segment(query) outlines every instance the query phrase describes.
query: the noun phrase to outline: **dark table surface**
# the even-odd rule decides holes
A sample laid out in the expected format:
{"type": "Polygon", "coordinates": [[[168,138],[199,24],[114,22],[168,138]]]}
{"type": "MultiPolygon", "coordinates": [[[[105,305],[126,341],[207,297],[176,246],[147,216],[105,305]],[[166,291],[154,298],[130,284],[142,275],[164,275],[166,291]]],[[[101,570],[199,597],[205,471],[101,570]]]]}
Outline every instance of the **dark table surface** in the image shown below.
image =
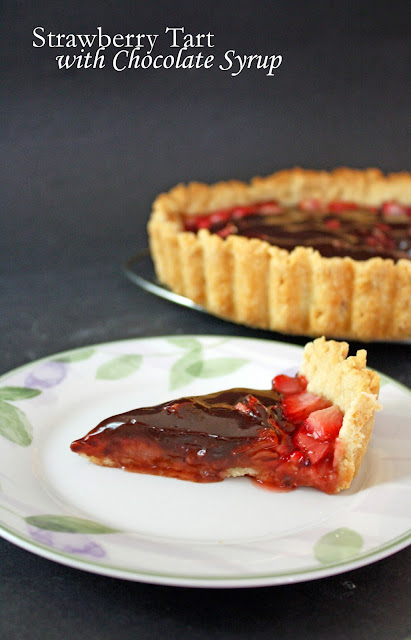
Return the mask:
{"type": "MultiPolygon", "coordinates": [[[[122,338],[191,333],[264,337],[303,345],[307,339],[270,334],[234,325],[171,304],[135,287],[120,273],[123,262],[147,243],[145,228],[153,196],[180,181],[245,178],[296,165],[317,168],[377,166],[388,172],[409,168],[407,33],[404,2],[313,3],[280,1],[181,3],[66,3],[62,1],[51,3],[2,3],[2,108],[6,117],[2,137],[3,180],[0,245],[0,373],[58,351],[122,338]],[[230,48],[242,53],[281,53],[285,62],[271,79],[255,69],[233,77],[219,70],[172,71],[57,70],[52,48],[32,48],[32,29],[40,25],[56,33],[91,33],[100,24],[108,33],[161,33],[166,26],[185,26],[187,31],[215,34],[217,56],[230,48]]],[[[341,575],[297,585],[238,590],[207,590],[148,585],[90,574],[54,563],[0,540],[1,561],[0,636],[9,639],[38,639],[191,638],[328,638],[405,639],[411,631],[409,616],[409,548],[373,564],[341,575]]],[[[411,387],[410,347],[405,345],[368,344],[369,364],[411,387]]]]}

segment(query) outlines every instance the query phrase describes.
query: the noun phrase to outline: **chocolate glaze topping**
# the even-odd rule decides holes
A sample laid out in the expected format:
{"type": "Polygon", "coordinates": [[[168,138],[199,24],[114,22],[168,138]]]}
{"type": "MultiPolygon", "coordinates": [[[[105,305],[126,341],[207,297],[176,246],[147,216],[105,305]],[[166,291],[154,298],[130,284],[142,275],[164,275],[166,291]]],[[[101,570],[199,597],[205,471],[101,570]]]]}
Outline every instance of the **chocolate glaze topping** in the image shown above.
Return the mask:
{"type": "Polygon", "coordinates": [[[131,471],[168,475],[184,479],[205,482],[222,480],[228,467],[248,467],[250,450],[261,456],[261,449],[268,448],[269,459],[279,459],[276,448],[280,443],[285,451],[291,451],[294,447],[291,433],[297,428],[283,417],[281,402],[282,394],[272,390],[259,391],[243,388],[239,388],[202,396],[187,397],[152,407],[138,409],[106,419],[84,437],[72,443],[71,448],[74,452],[86,455],[98,462],[110,460],[111,466],[118,466],[131,471]]]}
{"type": "MultiPolygon", "coordinates": [[[[210,225],[204,223],[200,225],[223,237],[234,234],[264,240],[271,244],[289,250],[299,246],[314,247],[323,257],[348,256],[357,260],[364,260],[377,256],[399,260],[400,258],[411,259],[411,228],[410,219],[405,206],[393,215],[386,214],[384,206],[378,211],[362,208],[352,208],[335,213],[331,210],[321,211],[308,211],[297,207],[289,208],[279,207],[279,212],[273,214],[259,213],[259,208],[265,205],[255,205],[255,211],[249,211],[253,207],[234,208],[228,217],[218,212],[209,216],[210,225]],[[241,213],[241,209],[247,209],[246,215],[241,213]]],[[[187,230],[194,230],[195,222],[195,218],[186,224],[187,230]]]]}
{"type": "Polygon", "coordinates": [[[287,490],[300,486],[314,486],[329,493],[335,492],[337,478],[333,464],[333,444],[319,444],[328,450],[319,461],[313,461],[299,449],[296,439],[301,423],[287,420],[283,413],[283,394],[273,390],[261,391],[245,388],[237,388],[201,396],[185,397],[156,406],[136,409],[104,420],[85,436],[71,443],[72,451],[86,456],[99,465],[119,467],[131,471],[171,477],[198,482],[218,482],[225,478],[229,470],[241,470],[254,476],[259,484],[276,489],[287,490]]]}
{"type": "Polygon", "coordinates": [[[244,388],[238,388],[201,396],[185,397],[152,407],[136,409],[104,420],[85,437],[88,438],[108,430],[122,431],[123,435],[130,436],[137,433],[136,426],[153,428],[164,433],[164,437],[170,432],[201,434],[206,436],[227,439],[249,437],[257,437],[260,430],[264,428],[273,428],[273,420],[286,431],[295,428],[283,418],[281,407],[281,394],[273,390],[260,391],[244,388]],[[253,409],[247,408],[251,397],[256,398],[253,409]],[[235,409],[236,404],[239,408],[235,409]]]}

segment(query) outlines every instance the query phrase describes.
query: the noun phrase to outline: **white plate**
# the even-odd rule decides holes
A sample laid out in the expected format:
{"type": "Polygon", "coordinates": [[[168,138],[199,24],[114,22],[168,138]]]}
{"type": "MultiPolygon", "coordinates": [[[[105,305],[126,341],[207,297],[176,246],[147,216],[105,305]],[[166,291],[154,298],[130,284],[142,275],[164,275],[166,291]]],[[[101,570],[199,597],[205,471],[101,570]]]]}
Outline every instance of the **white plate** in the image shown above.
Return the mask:
{"type": "Polygon", "coordinates": [[[73,567],[120,578],[172,585],[219,587],[238,587],[292,583],[340,573],[381,559],[408,545],[410,538],[411,484],[409,480],[411,393],[404,387],[384,376],[380,398],[385,410],[377,415],[374,432],[363,465],[350,490],[332,497],[311,489],[300,489],[286,494],[257,488],[247,477],[213,484],[200,484],[97,467],[70,451],[69,444],[92,429],[102,418],[139,406],[153,404],[188,394],[199,394],[236,386],[268,388],[274,374],[296,372],[301,359],[302,348],[272,341],[212,336],[188,336],[128,340],[71,351],[29,364],[0,377],[0,524],[3,537],[35,553],[73,567]]]}

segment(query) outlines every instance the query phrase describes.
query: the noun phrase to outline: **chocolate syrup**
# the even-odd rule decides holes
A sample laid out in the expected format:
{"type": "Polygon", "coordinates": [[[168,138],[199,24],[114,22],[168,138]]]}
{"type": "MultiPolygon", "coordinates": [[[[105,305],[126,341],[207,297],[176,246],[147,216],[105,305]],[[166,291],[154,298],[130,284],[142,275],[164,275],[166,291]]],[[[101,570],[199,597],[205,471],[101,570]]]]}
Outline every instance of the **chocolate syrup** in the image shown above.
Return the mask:
{"type": "MultiPolygon", "coordinates": [[[[281,406],[281,394],[273,390],[259,391],[243,388],[238,388],[207,395],[181,398],[171,402],[147,408],[141,408],[106,419],[83,438],[72,443],[71,449],[75,452],[116,461],[116,465],[135,471],[144,471],[144,465],[150,458],[150,464],[161,470],[161,475],[165,475],[165,464],[169,469],[174,465],[176,472],[169,475],[203,481],[223,479],[222,473],[227,467],[249,465],[249,460],[244,457],[246,449],[261,443],[262,433],[272,448],[281,443],[289,450],[293,449],[290,433],[296,428],[283,417],[281,406]],[[184,470],[180,463],[188,460],[184,470]],[[130,455],[131,450],[135,453],[133,461],[130,455]]],[[[273,448],[272,457],[279,458],[273,448]]]]}
{"type": "MultiPolygon", "coordinates": [[[[357,260],[364,260],[374,257],[390,258],[396,261],[400,259],[411,259],[411,229],[410,219],[407,214],[386,216],[382,209],[377,211],[361,208],[345,210],[336,214],[329,211],[306,211],[297,207],[289,208],[281,208],[279,212],[271,215],[257,213],[260,205],[256,205],[256,211],[237,218],[233,208],[233,215],[220,221],[217,216],[210,214],[209,231],[225,237],[233,234],[253,238],[258,238],[276,246],[289,250],[299,246],[312,247],[325,257],[341,257],[348,256],[357,260]]],[[[195,217],[191,224],[195,224],[195,217]]]]}
{"type": "Polygon", "coordinates": [[[72,451],[88,457],[97,464],[118,467],[130,471],[170,477],[197,482],[217,482],[232,474],[232,470],[241,469],[240,475],[247,474],[255,475],[258,483],[270,488],[289,490],[299,486],[314,486],[331,494],[335,489],[336,477],[332,464],[333,456],[332,444],[328,455],[315,465],[295,445],[295,434],[301,426],[286,419],[283,414],[282,404],[283,394],[273,390],[261,391],[245,388],[237,388],[207,395],[186,397],[155,406],[136,409],[104,420],[85,436],[71,444],[72,451]]]}

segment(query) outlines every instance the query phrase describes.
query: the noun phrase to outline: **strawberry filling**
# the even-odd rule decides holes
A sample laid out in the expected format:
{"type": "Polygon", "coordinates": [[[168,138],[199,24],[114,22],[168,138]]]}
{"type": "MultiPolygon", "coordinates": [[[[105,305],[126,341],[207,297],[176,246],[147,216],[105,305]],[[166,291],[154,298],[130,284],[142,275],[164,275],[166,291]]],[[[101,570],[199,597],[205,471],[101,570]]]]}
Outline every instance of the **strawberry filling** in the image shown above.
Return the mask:
{"type": "Polygon", "coordinates": [[[337,473],[334,463],[334,450],[343,419],[341,411],[324,398],[307,392],[307,380],[302,376],[279,375],[274,378],[271,389],[264,391],[240,388],[202,396],[187,397],[156,406],[143,408],[109,418],[101,423],[86,436],[72,443],[71,450],[91,458],[99,464],[119,467],[131,471],[160,475],[198,482],[217,482],[231,475],[251,474],[255,481],[264,486],[286,491],[301,486],[311,486],[332,494],[337,487],[337,473]]]}
{"type": "Polygon", "coordinates": [[[364,260],[376,256],[397,260],[401,258],[411,259],[411,207],[393,201],[385,202],[379,207],[361,206],[353,202],[335,200],[327,204],[317,199],[303,199],[296,206],[290,207],[284,206],[275,201],[260,202],[251,205],[237,206],[202,215],[184,216],[184,229],[195,233],[202,229],[206,229],[224,239],[231,235],[240,235],[252,238],[258,238],[275,245],[290,250],[297,246],[306,246],[315,247],[324,257],[349,256],[358,260],[364,260]]]}
{"type": "Polygon", "coordinates": [[[310,416],[310,414],[331,405],[327,400],[307,392],[300,392],[302,393],[293,394],[286,397],[283,401],[283,412],[286,418],[296,423],[301,422],[310,416]]]}

